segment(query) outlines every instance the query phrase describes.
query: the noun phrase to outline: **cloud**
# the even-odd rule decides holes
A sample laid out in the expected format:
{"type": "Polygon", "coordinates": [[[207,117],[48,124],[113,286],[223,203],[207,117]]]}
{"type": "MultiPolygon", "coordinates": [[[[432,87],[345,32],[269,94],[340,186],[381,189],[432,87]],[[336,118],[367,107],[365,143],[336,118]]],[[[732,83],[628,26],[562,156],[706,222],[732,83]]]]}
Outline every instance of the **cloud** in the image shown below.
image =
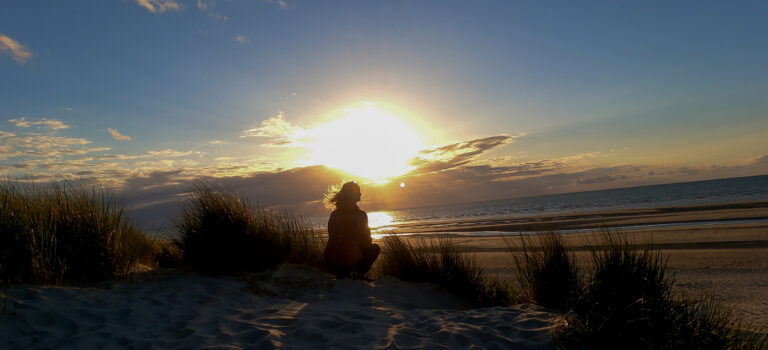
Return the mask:
{"type": "Polygon", "coordinates": [[[291,146],[299,144],[308,137],[309,132],[300,126],[294,125],[284,119],[284,114],[281,110],[278,114],[263,121],[259,127],[246,130],[243,131],[242,137],[259,137],[272,139],[272,141],[263,145],[272,146],[291,146]]]}
{"type": "Polygon", "coordinates": [[[193,155],[200,155],[200,152],[190,151],[181,151],[170,149],[167,149],[158,151],[151,150],[144,154],[134,154],[130,155],[124,154],[117,154],[100,156],[99,159],[104,160],[110,159],[119,160],[147,159],[152,158],[174,158],[185,157],[193,155]]]}
{"type": "Polygon", "coordinates": [[[208,3],[205,1],[201,0],[197,0],[196,5],[197,3],[197,8],[201,10],[204,10],[208,8],[208,3]]]}
{"type": "Polygon", "coordinates": [[[58,120],[43,118],[37,121],[33,121],[27,120],[23,117],[18,119],[10,119],[7,121],[17,126],[15,127],[28,128],[34,126],[40,127],[51,130],[56,130],[67,129],[71,127],[58,120]]]}
{"type": "Polygon", "coordinates": [[[166,11],[180,11],[180,5],[173,0],[136,0],[137,3],[152,13],[162,13],[166,11]]]}
{"type": "Polygon", "coordinates": [[[110,150],[108,147],[90,147],[91,141],[82,138],[58,136],[57,131],[71,127],[58,120],[43,118],[39,120],[29,120],[25,118],[9,119],[9,122],[17,127],[26,129],[34,127],[44,132],[25,132],[21,134],[10,132],[0,131],[0,160],[19,157],[33,158],[38,157],[52,157],[72,155],[79,155],[110,150]]]}
{"type": "Polygon", "coordinates": [[[764,154],[756,157],[751,160],[750,163],[753,165],[768,165],[768,154],[764,154]]]}
{"type": "Polygon", "coordinates": [[[48,135],[28,135],[24,136],[17,136],[7,137],[0,139],[0,160],[18,157],[51,157],[65,155],[80,155],[90,153],[101,152],[111,150],[107,147],[87,147],[91,142],[81,138],[73,138],[48,135]]]}
{"type": "Polygon", "coordinates": [[[106,129],[110,135],[117,141],[133,141],[133,139],[129,136],[125,135],[121,135],[117,130],[110,128],[106,129]]]}
{"type": "Polygon", "coordinates": [[[242,43],[246,43],[250,41],[249,40],[246,36],[242,35],[237,35],[232,39],[235,41],[242,44],[242,43]]]}
{"type": "Polygon", "coordinates": [[[218,145],[224,144],[223,143],[223,141],[214,139],[215,140],[211,140],[210,139],[209,144],[218,145]]]}
{"type": "Polygon", "coordinates": [[[446,145],[439,147],[422,151],[417,157],[411,160],[411,165],[418,167],[411,174],[417,174],[441,171],[465,165],[484,152],[499,146],[505,145],[514,141],[515,139],[526,135],[526,132],[512,136],[508,135],[502,135],[486,137],[463,142],[446,145]]]}
{"type": "Polygon", "coordinates": [[[292,0],[290,4],[288,2],[291,0],[268,0],[269,3],[276,5],[281,8],[288,10],[292,10],[295,6],[294,2],[292,0]]]}
{"type": "Polygon", "coordinates": [[[32,53],[26,46],[22,45],[17,41],[12,39],[6,35],[0,34],[0,54],[4,54],[10,57],[15,61],[20,64],[24,64],[33,57],[32,53]]]}
{"type": "MultiPolygon", "coordinates": [[[[228,16],[220,14],[221,13],[215,12],[208,15],[216,21],[220,21],[224,22],[228,21],[228,16]]],[[[242,43],[243,42],[248,42],[247,38],[244,37],[239,35],[235,37],[235,40],[242,43]],[[238,37],[242,37],[246,41],[242,41],[238,40],[238,37]]]]}

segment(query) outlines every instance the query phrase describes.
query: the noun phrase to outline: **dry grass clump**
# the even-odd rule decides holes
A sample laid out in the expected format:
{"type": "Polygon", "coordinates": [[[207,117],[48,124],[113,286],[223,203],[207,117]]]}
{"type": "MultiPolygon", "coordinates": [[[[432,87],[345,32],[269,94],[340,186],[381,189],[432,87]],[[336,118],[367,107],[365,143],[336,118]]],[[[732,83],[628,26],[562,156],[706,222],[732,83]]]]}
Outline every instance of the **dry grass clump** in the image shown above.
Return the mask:
{"type": "Polygon", "coordinates": [[[40,284],[85,283],[126,276],[132,273],[137,262],[147,258],[153,248],[153,241],[134,226],[125,213],[122,201],[113,194],[102,190],[79,188],[75,189],[54,183],[48,190],[37,187],[22,188],[18,183],[7,181],[0,184],[0,281],[7,283],[31,283],[40,284]]]}
{"type": "Polygon", "coordinates": [[[175,224],[179,237],[177,244],[182,254],[184,264],[194,269],[211,274],[223,274],[241,271],[257,271],[273,267],[281,263],[295,263],[322,266],[322,242],[316,233],[306,221],[289,211],[276,211],[251,207],[247,201],[210,183],[199,183],[195,188],[189,201],[183,206],[181,217],[175,224]]]}
{"type": "Polygon", "coordinates": [[[582,287],[574,257],[566,245],[561,236],[553,233],[525,237],[520,235],[521,249],[515,250],[511,241],[506,241],[512,255],[514,263],[518,272],[517,277],[522,289],[523,298],[542,306],[564,310],[569,309],[574,303],[582,287]]]}
{"type": "Polygon", "coordinates": [[[477,265],[475,259],[462,251],[459,246],[444,238],[439,238],[436,243],[428,243],[422,239],[417,245],[413,245],[408,241],[393,235],[382,239],[383,248],[378,263],[379,273],[388,275],[411,282],[429,282],[442,285],[464,299],[478,307],[504,305],[509,304],[512,298],[509,286],[497,279],[488,277],[477,265]]]}

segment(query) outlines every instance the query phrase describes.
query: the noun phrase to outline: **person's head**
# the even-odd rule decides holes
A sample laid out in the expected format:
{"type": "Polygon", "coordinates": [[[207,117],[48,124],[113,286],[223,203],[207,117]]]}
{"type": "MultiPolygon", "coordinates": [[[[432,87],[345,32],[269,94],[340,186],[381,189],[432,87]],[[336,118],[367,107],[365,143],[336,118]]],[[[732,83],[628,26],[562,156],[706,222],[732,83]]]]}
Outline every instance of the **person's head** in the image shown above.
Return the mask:
{"type": "Polygon", "coordinates": [[[330,209],[336,209],[341,207],[350,206],[361,200],[361,191],[359,185],[353,181],[344,183],[339,189],[338,186],[331,188],[325,196],[325,205],[330,209]]]}

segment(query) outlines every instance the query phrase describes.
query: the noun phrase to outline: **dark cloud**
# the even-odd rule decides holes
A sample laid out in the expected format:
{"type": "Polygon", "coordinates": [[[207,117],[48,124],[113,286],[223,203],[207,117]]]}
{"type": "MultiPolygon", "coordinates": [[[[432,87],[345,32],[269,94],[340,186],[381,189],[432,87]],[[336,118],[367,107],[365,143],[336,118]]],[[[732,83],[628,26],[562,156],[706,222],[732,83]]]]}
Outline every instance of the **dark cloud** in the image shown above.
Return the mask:
{"type": "Polygon", "coordinates": [[[446,170],[467,164],[480,154],[493,148],[507,144],[511,142],[517,137],[522,136],[499,135],[489,137],[481,138],[469,141],[451,144],[437,148],[423,151],[415,158],[411,160],[411,164],[418,168],[410,173],[412,175],[428,173],[446,170]]]}
{"type": "Polygon", "coordinates": [[[608,183],[617,181],[616,177],[608,175],[603,175],[603,176],[579,179],[576,180],[580,184],[591,184],[608,183]]]}
{"type": "MultiPolygon", "coordinates": [[[[361,206],[366,210],[377,210],[427,206],[578,191],[601,188],[607,182],[587,181],[583,179],[604,179],[611,178],[622,181],[631,180],[636,167],[620,167],[593,169],[569,173],[560,173],[566,166],[563,161],[552,161],[548,160],[496,167],[489,165],[463,166],[436,172],[403,177],[383,185],[363,185],[363,202],[361,206]],[[398,186],[401,181],[406,183],[405,189],[398,186]]],[[[246,197],[255,205],[266,207],[289,207],[308,217],[322,217],[329,214],[320,201],[329,186],[341,182],[345,175],[321,166],[313,166],[276,172],[261,172],[242,177],[228,177],[222,178],[200,177],[191,178],[181,172],[158,172],[145,176],[135,176],[127,181],[126,193],[132,214],[142,226],[150,228],[169,227],[178,215],[182,202],[197,181],[213,181],[225,189],[246,197]]]]}
{"type": "Polygon", "coordinates": [[[700,173],[701,171],[700,169],[691,167],[679,167],[676,171],[677,171],[677,173],[685,175],[695,175],[700,173]]]}
{"type": "Polygon", "coordinates": [[[340,183],[342,176],[335,172],[322,166],[311,167],[298,168],[277,172],[262,172],[244,176],[220,177],[216,178],[207,176],[191,177],[182,172],[157,172],[144,176],[135,176],[126,180],[126,192],[128,206],[133,215],[143,226],[168,228],[178,214],[180,206],[197,182],[212,182],[226,190],[242,196],[255,205],[263,207],[289,207],[307,216],[325,215],[326,211],[319,202],[329,185],[340,183]]]}

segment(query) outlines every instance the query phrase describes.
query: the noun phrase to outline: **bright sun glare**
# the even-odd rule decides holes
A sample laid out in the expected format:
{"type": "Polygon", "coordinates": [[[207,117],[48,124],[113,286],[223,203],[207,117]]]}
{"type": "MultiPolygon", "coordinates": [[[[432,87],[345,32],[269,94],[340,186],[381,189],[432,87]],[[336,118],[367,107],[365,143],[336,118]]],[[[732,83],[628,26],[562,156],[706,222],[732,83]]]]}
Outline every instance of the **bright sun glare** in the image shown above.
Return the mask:
{"type": "Polygon", "coordinates": [[[416,132],[405,123],[397,118],[373,106],[369,105],[361,108],[345,109],[342,117],[315,128],[313,141],[309,146],[309,159],[311,163],[320,164],[371,180],[381,180],[395,176],[402,175],[414,168],[407,162],[418,154],[422,147],[422,143],[416,132]]]}

